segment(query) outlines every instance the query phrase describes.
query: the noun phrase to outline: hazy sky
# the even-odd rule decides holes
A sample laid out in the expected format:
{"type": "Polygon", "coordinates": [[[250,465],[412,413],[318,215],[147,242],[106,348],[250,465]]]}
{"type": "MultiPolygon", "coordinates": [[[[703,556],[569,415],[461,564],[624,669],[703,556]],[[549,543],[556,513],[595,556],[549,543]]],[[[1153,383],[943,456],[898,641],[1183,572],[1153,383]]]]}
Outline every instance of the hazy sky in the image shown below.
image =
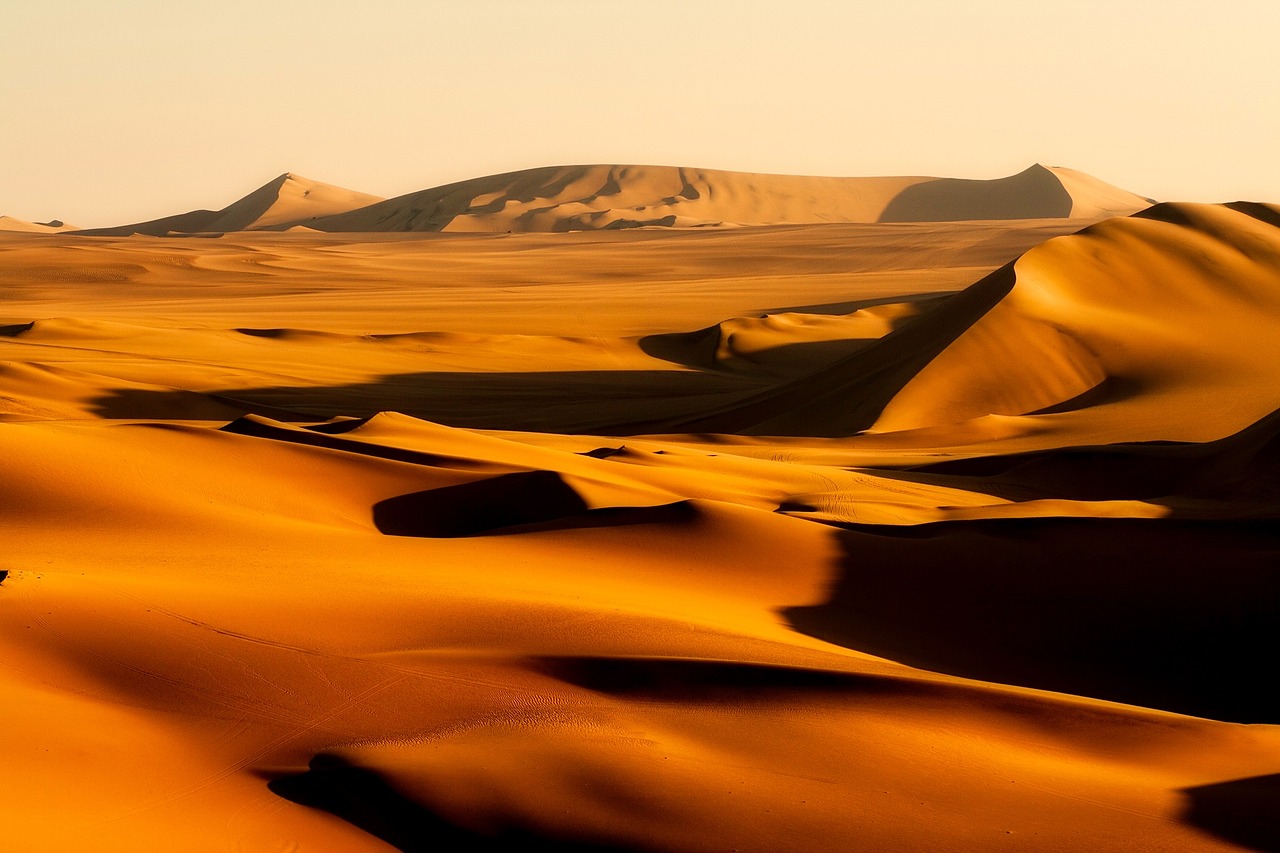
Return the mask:
{"type": "Polygon", "coordinates": [[[476,175],[562,163],[657,163],[767,172],[842,175],[912,174],[986,178],[1008,175],[1036,161],[1077,168],[1147,196],[1183,200],[1280,199],[1280,0],[965,0],[634,0],[362,0],[111,0],[0,0],[0,212],[31,220],[59,218],[85,226],[119,224],[200,207],[221,207],[284,171],[386,197],[476,175]]]}

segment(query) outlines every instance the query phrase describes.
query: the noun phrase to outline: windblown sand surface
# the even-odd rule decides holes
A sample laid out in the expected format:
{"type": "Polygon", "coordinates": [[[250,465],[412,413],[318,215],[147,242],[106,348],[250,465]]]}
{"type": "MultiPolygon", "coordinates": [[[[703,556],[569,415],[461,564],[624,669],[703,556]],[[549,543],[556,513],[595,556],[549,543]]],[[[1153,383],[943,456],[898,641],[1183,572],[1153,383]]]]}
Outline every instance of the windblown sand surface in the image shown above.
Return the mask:
{"type": "MultiPolygon", "coordinates": [[[[4,847],[24,851],[412,851],[464,849],[834,851],[1279,850],[1280,709],[1270,685],[1280,598],[1280,207],[1167,204],[1098,223],[1052,218],[479,235],[277,232],[308,195],[273,213],[280,189],[216,213],[238,232],[210,238],[13,233],[0,236],[0,521],[4,534],[0,604],[4,847]]],[[[1108,209],[1100,189],[1086,220],[1108,209]]]]}

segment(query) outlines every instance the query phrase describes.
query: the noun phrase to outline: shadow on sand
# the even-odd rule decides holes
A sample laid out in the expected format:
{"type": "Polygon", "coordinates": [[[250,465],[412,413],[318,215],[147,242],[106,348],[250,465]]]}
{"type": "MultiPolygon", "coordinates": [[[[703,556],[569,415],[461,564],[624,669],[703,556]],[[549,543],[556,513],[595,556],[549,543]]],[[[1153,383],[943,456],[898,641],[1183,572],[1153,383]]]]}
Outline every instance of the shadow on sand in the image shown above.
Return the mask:
{"type": "Polygon", "coordinates": [[[337,756],[321,754],[314,758],[305,772],[274,779],[266,786],[275,794],[294,803],[330,813],[388,844],[402,853],[433,853],[444,851],[565,851],[572,853],[619,851],[628,849],[587,840],[555,838],[512,827],[496,828],[489,832],[460,826],[402,794],[375,771],[354,765],[337,756]]]}
{"type": "Polygon", "coordinates": [[[1209,442],[1156,441],[1073,447],[943,461],[904,469],[877,469],[877,476],[944,486],[1019,501],[1048,498],[1088,501],[1139,500],[1168,506],[1174,518],[1180,514],[1180,499],[1193,498],[1249,504],[1255,517],[1280,503],[1280,411],[1275,411],[1235,434],[1209,442]]]}
{"type": "Polygon", "coordinates": [[[1179,792],[1185,797],[1185,809],[1182,816],[1184,822],[1232,843],[1263,853],[1280,853],[1280,773],[1187,788],[1179,792]]]}
{"type": "Polygon", "coordinates": [[[836,644],[928,669],[980,680],[1045,689],[1234,722],[1280,723],[1280,703],[1269,685],[1269,665],[1280,653],[1275,621],[1280,611],[1280,529],[1271,521],[1240,522],[1046,518],[937,523],[906,528],[860,526],[839,534],[844,554],[827,602],[784,611],[794,629],[836,644]]]}
{"type": "Polygon", "coordinates": [[[406,494],[380,501],[373,506],[373,521],[379,532],[388,535],[433,538],[448,538],[472,536],[498,529],[553,520],[584,513],[588,510],[587,504],[557,473],[549,471],[532,471],[507,474],[476,481],[406,494]]]}
{"type": "MultiPolygon", "coordinates": [[[[373,381],[346,385],[243,388],[225,392],[243,403],[240,409],[265,414],[277,420],[296,420],[305,411],[307,419],[318,420],[336,416],[367,417],[382,411],[394,411],[449,426],[480,429],[514,429],[527,431],[633,433],[627,425],[656,423],[682,416],[693,416],[753,392],[767,384],[760,379],[728,374],[673,369],[640,371],[615,370],[500,373],[428,372],[389,375],[373,381]]],[[[170,411],[190,392],[119,389],[94,401],[96,415],[105,418],[143,418],[170,411]]]]}
{"type": "Polygon", "coordinates": [[[685,524],[697,519],[698,511],[694,505],[684,501],[654,506],[590,508],[574,489],[557,473],[550,471],[530,471],[505,474],[476,481],[405,494],[380,501],[373,506],[373,520],[376,528],[385,535],[431,538],[450,538],[648,524],[685,524]]]}
{"type": "Polygon", "coordinates": [[[879,222],[901,222],[1058,218],[1069,217],[1075,203],[1061,182],[1050,170],[1037,164],[1016,175],[994,180],[976,180],[947,178],[930,180],[907,187],[889,202],[880,217],[879,222]]]}

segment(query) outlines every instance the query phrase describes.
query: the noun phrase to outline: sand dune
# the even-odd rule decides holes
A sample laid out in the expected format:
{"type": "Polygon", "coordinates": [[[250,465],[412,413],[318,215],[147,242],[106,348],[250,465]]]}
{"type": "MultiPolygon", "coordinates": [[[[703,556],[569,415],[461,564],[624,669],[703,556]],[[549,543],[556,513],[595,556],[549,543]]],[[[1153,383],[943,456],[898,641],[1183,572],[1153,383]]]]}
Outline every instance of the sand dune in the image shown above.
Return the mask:
{"type": "MultiPolygon", "coordinates": [[[[1280,422],[1274,341],[1280,324],[1280,209],[1263,204],[1167,205],[1089,225],[1129,204],[1124,195],[1068,170],[1039,170],[1001,182],[911,181],[885,189],[637,168],[624,174],[584,167],[454,185],[433,210],[382,223],[414,227],[604,227],[664,192],[688,225],[711,211],[858,211],[1011,212],[1029,186],[1055,202],[1058,218],[512,234],[333,233],[288,219],[307,205],[350,202],[290,178],[190,225],[235,233],[208,239],[10,232],[0,236],[0,531],[2,765],[21,781],[4,796],[5,841],[21,851],[262,850],[991,851],[1278,850],[1274,818],[1280,713],[1267,682],[1276,653],[1280,422]]],[[[388,213],[398,199],[311,225],[388,213]]]]}
{"type": "Polygon", "coordinates": [[[382,201],[379,197],[353,191],[314,181],[289,173],[284,173],[241,199],[219,210],[198,210],[144,222],[114,227],[87,229],[78,232],[87,236],[127,236],[134,234],[161,236],[172,233],[213,233],[246,231],[278,226],[301,226],[313,219],[342,213],[382,201]]]}
{"type": "Polygon", "coordinates": [[[1078,173],[1045,168],[1037,164],[1013,177],[988,181],[911,177],[833,178],[753,174],[658,166],[571,166],[542,168],[479,178],[401,196],[371,207],[319,220],[311,226],[326,231],[448,231],[479,232],[566,231],[663,226],[694,227],[788,223],[934,221],[1071,217],[1090,218],[1137,211],[1151,202],[1078,173]]]}
{"type": "Polygon", "coordinates": [[[846,436],[867,430],[904,446],[970,444],[997,435],[1009,440],[1015,433],[1053,442],[1132,441],[1146,439],[1207,441],[1239,431],[1280,406],[1280,396],[1268,391],[1280,378],[1270,339],[1280,316],[1274,281],[1280,273],[1280,229],[1273,206],[1158,205],[1134,217],[1112,219],[1043,244],[959,294],[914,308],[889,334],[804,373],[689,420],[650,423],[645,431],[703,431],[765,434],[846,436]],[[1169,417],[1182,410],[1196,410],[1196,418],[1169,417]]]}
{"type": "Polygon", "coordinates": [[[44,223],[29,222],[4,215],[0,215],[0,231],[36,233],[56,233],[62,231],[75,230],[74,226],[67,225],[59,220],[54,220],[44,223]]]}
{"type": "Polygon", "coordinates": [[[1048,243],[1024,255],[1012,267],[1007,295],[904,387],[876,421],[875,430],[910,429],[986,416],[1045,412],[1051,429],[1104,429],[1113,437],[1133,427],[1129,440],[1153,438],[1204,441],[1236,432],[1280,406],[1280,398],[1264,393],[1241,395],[1239,388],[1260,389],[1273,385],[1278,363],[1269,340],[1280,313],[1280,297],[1273,285],[1280,271],[1280,229],[1270,221],[1221,205],[1160,205],[1141,215],[1102,223],[1074,236],[1048,243]],[[1197,417],[1168,422],[1168,411],[1195,410],[1197,417]]]}
{"type": "Polygon", "coordinates": [[[1035,165],[1016,175],[994,180],[967,180],[920,177],[870,177],[842,178],[755,174],[678,167],[619,165],[555,166],[481,177],[384,200],[319,183],[286,173],[220,211],[198,210],[141,223],[82,231],[85,235],[114,236],[304,229],[328,232],[556,232],[661,227],[690,228],[753,225],[1075,218],[1088,221],[1135,212],[1151,204],[1149,200],[1073,170],[1035,165]]]}

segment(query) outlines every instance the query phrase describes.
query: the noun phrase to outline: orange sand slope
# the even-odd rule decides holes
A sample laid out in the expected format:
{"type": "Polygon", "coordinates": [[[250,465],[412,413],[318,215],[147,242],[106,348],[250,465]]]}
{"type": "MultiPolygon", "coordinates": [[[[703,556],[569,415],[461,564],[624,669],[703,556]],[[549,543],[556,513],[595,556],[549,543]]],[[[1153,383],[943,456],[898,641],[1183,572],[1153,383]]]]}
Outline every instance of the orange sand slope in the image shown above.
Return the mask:
{"type": "Polygon", "coordinates": [[[1132,213],[1148,206],[1152,201],[1073,170],[1036,164],[1016,175],[991,181],[916,177],[871,177],[843,178],[756,174],[661,166],[605,165],[545,167],[472,179],[384,200],[285,174],[221,211],[200,210],[137,224],[84,230],[85,235],[123,236],[304,228],[332,232],[555,232],[652,227],[701,227],[842,222],[856,223],[1071,218],[1089,220],[1132,213]]]}
{"type": "Polygon", "coordinates": [[[1086,227],[1072,218],[504,235],[242,233],[207,239],[12,233],[0,237],[0,522],[4,535],[0,755],[15,779],[0,807],[9,846],[26,851],[226,850],[411,851],[443,849],[865,851],[1279,850],[1280,707],[1267,687],[1280,605],[1280,359],[1280,208],[1172,204],[1086,227]]]}

